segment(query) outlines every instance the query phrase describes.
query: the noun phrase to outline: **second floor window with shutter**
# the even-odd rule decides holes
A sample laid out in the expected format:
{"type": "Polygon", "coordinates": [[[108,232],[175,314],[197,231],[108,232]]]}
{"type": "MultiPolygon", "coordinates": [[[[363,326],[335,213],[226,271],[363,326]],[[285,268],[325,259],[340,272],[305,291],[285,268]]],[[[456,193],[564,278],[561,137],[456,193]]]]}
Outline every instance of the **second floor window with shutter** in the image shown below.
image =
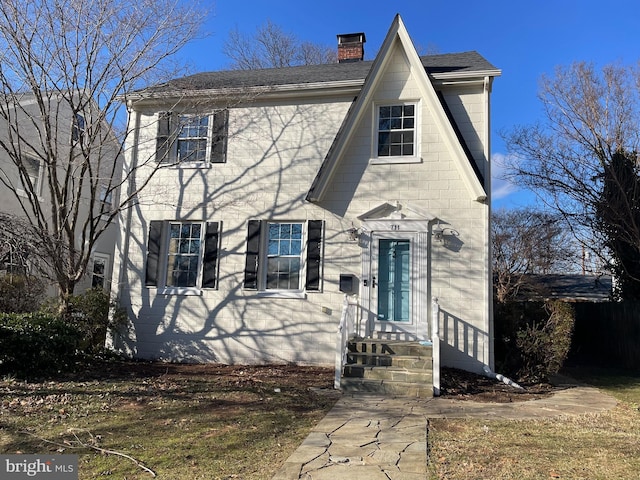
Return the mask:
{"type": "Polygon", "coordinates": [[[179,114],[172,112],[159,112],[156,156],[158,162],[186,166],[205,166],[211,163],[225,163],[226,157],[228,110],[223,110],[208,114],[179,114]]]}

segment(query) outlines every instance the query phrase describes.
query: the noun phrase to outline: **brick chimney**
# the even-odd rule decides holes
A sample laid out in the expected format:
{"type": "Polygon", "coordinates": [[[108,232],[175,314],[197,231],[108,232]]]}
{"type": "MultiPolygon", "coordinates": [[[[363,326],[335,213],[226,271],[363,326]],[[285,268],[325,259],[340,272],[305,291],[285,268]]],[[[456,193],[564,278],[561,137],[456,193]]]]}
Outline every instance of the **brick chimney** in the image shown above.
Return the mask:
{"type": "Polygon", "coordinates": [[[350,34],[341,34],[337,35],[338,43],[338,63],[363,61],[364,57],[364,44],[366,40],[364,33],[352,33],[350,34]]]}

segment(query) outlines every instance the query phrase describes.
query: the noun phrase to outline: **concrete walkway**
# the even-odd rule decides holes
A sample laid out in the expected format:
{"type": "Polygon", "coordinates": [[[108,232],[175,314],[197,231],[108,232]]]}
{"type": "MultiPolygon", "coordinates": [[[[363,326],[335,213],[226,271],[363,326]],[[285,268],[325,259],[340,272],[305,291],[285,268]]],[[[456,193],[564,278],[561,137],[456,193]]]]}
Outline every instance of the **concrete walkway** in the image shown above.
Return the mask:
{"type": "Polygon", "coordinates": [[[440,398],[427,399],[394,397],[359,394],[344,394],[327,415],[314,429],[273,478],[277,480],[425,480],[427,471],[427,443],[426,432],[428,418],[535,419],[566,415],[575,415],[601,412],[614,408],[617,402],[614,398],[592,387],[578,386],[567,387],[545,399],[508,403],[488,403],[440,398]]]}

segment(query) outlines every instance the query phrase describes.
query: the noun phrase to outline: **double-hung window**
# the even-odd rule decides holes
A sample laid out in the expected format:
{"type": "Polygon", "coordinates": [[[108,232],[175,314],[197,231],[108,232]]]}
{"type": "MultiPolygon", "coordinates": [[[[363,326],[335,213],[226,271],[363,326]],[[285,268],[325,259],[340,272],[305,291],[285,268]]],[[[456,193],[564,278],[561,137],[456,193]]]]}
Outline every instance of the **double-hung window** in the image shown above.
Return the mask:
{"type": "Polygon", "coordinates": [[[167,255],[166,279],[165,284],[168,287],[195,287],[198,279],[201,257],[202,235],[202,223],[172,222],[169,225],[169,241],[167,255]]]}
{"type": "Polygon", "coordinates": [[[417,136],[416,131],[416,104],[410,103],[405,104],[389,105],[378,105],[376,115],[377,134],[376,141],[376,155],[378,159],[386,159],[399,158],[404,159],[415,158],[417,154],[416,140],[417,136]]]}
{"type": "Polygon", "coordinates": [[[26,155],[22,157],[22,166],[24,169],[21,180],[16,189],[17,194],[26,195],[27,190],[39,197],[41,195],[42,183],[42,162],[33,156],[26,155]],[[27,177],[31,184],[30,188],[27,182],[27,177]]]}
{"type": "Polygon", "coordinates": [[[302,266],[302,245],[303,239],[302,237],[303,223],[268,223],[266,282],[266,289],[287,290],[296,290],[300,289],[300,274],[302,266]]]}
{"type": "Polygon", "coordinates": [[[168,112],[160,112],[158,118],[158,129],[156,141],[156,157],[158,162],[184,166],[205,166],[211,163],[222,163],[226,161],[226,156],[228,121],[228,110],[221,110],[213,113],[199,114],[168,112]]]}
{"type": "Polygon", "coordinates": [[[290,221],[269,221],[251,220],[248,225],[247,248],[244,281],[244,289],[286,294],[292,292],[315,291],[320,290],[320,276],[323,222],[314,220],[304,222],[290,221]]]}
{"type": "Polygon", "coordinates": [[[105,254],[96,253],[93,258],[92,273],[92,288],[108,288],[108,281],[107,277],[109,261],[109,256],[105,254]]]}
{"type": "Polygon", "coordinates": [[[200,288],[217,288],[217,262],[220,224],[216,222],[170,221],[151,221],[148,239],[146,274],[145,285],[149,287],[158,287],[163,293],[172,294],[197,294],[200,288]]]}
{"type": "Polygon", "coordinates": [[[177,139],[177,162],[205,162],[207,158],[207,152],[209,132],[209,115],[179,115],[179,122],[180,127],[177,139]]]}

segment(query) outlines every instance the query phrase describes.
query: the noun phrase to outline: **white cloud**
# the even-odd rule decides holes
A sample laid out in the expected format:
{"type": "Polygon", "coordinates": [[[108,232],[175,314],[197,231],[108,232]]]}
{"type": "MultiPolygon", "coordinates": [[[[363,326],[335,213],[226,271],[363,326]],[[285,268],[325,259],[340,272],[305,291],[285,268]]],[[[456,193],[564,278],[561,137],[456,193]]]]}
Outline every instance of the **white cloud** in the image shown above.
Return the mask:
{"type": "Polygon", "coordinates": [[[494,153],[491,158],[492,164],[492,198],[496,200],[504,198],[519,191],[519,187],[505,179],[504,176],[506,169],[506,165],[512,158],[500,153],[494,153]]]}

